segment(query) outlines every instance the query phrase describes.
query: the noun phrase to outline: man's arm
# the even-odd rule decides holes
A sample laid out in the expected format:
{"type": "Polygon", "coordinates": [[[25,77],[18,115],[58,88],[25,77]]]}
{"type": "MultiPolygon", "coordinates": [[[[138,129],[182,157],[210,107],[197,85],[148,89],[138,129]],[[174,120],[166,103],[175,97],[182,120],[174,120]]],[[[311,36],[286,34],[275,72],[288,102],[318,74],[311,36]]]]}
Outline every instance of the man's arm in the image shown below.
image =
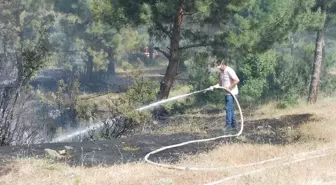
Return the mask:
{"type": "Polygon", "coordinates": [[[232,90],[240,81],[234,70],[229,70],[229,75],[232,80],[230,87],[229,85],[229,90],[232,90]]]}
{"type": "Polygon", "coordinates": [[[230,86],[229,87],[230,91],[231,90],[239,83],[239,79],[237,80],[233,80],[230,86]]]}
{"type": "Polygon", "coordinates": [[[218,83],[220,87],[222,86],[221,75],[219,72],[219,82],[218,83]]]}

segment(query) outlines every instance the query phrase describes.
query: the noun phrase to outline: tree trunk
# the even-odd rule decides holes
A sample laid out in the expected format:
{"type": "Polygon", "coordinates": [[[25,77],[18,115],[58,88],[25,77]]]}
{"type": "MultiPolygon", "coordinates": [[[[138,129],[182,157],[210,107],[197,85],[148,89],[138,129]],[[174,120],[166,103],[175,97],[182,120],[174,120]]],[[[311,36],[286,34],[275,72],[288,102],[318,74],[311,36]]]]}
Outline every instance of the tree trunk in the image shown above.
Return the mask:
{"type": "Polygon", "coordinates": [[[170,90],[174,82],[177,73],[177,69],[179,61],[179,47],[180,41],[181,27],[183,19],[183,8],[180,8],[177,13],[177,15],[174,20],[174,23],[172,32],[172,36],[170,40],[170,53],[169,62],[165,75],[164,79],[161,81],[160,86],[160,90],[159,94],[158,99],[164,99],[168,97],[169,95],[170,90]]]}
{"type": "Polygon", "coordinates": [[[291,56],[294,56],[294,35],[292,35],[290,39],[290,46],[291,56]]]}
{"type": "Polygon", "coordinates": [[[113,55],[113,53],[110,48],[107,52],[108,54],[108,58],[109,62],[108,67],[108,76],[115,76],[116,72],[115,71],[115,63],[113,55]]]}
{"type": "MultiPolygon", "coordinates": [[[[322,26],[322,27],[319,31],[318,29],[316,43],[314,60],[310,88],[309,87],[308,103],[310,103],[315,104],[317,100],[319,85],[321,71],[322,67],[323,57],[323,50],[325,39],[325,22],[322,26]]],[[[321,3],[321,11],[322,15],[325,15],[326,13],[326,9],[322,1],[321,3]]]]}
{"type": "Polygon", "coordinates": [[[149,58],[151,61],[151,63],[154,59],[154,48],[152,43],[150,43],[148,51],[149,51],[149,58]]]}
{"type": "Polygon", "coordinates": [[[15,24],[19,29],[15,32],[10,32],[9,35],[4,36],[3,45],[4,54],[0,60],[1,63],[12,63],[11,67],[6,68],[8,69],[0,69],[3,70],[13,70],[17,69],[17,75],[15,78],[15,82],[8,84],[4,84],[4,87],[0,87],[0,111],[1,109],[0,116],[0,146],[9,145],[12,141],[13,131],[14,127],[13,118],[16,102],[18,98],[20,89],[24,82],[23,75],[24,70],[21,55],[21,53],[15,54],[15,57],[11,56],[13,55],[10,51],[14,46],[15,41],[19,41],[21,49],[23,47],[22,42],[22,28],[20,25],[20,11],[14,16],[15,20],[15,24]],[[10,41],[12,35],[13,42],[10,41]]]}
{"type": "Polygon", "coordinates": [[[86,77],[88,82],[92,79],[93,69],[93,57],[92,55],[88,53],[88,60],[86,68],[87,67],[86,73],[86,77]]]}
{"type": "Polygon", "coordinates": [[[148,47],[149,54],[149,58],[151,61],[151,63],[154,59],[154,48],[153,39],[153,35],[154,34],[150,33],[149,38],[149,49],[148,47]]]}

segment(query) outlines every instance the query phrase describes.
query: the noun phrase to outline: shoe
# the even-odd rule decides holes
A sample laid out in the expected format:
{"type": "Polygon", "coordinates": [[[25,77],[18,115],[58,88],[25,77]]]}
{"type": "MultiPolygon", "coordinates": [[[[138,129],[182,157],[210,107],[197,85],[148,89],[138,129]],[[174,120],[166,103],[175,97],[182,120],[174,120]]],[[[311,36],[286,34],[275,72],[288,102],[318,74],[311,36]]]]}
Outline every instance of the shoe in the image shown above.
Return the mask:
{"type": "Polygon", "coordinates": [[[223,130],[224,134],[230,134],[231,130],[232,130],[231,126],[226,126],[223,130]]]}
{"type": "Polygon", "coordinates": [[[229,127],[225,127],[223,130],[224,134],[228,134],[233,135],[238,133],[238,131],[235,127],[227,126],[229,127]]]}
{"type": "Polygon", "coordinates": [[[238,133],[238,129],[236,127],[232,127],[230,132],[232,133],[230,134],[237,134],[238,133]]]}

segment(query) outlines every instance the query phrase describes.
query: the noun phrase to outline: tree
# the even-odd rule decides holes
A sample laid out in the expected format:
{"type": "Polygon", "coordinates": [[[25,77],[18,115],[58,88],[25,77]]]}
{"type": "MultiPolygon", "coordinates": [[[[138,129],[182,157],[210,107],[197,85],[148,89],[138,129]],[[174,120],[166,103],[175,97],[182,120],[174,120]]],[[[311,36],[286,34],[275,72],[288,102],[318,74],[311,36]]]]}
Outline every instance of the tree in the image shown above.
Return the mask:
{"type": "Polygon", "coordinates": [[[166,1],[144,0],[135,2],[130,0],[119,1],[113,0],[104,5],[104,1],[96,0],[94,3],[96,7],[108,7],[106,8],[101,8],[96,12],[102,20],[110,24],[114,24],[117,22],[124,22],[131,25],[135,25],[148,24],[151,35],[157,40],[165,43],[166,47],[153,47],[158,51],[162,53],[169,61],[165,75],[160,84],[160,91],[158,95],[158,99],[163,99],[168,97],[171,88],[178,73],[178,67],[181,62],[183,52],[194,47],[208,46],[214,44],[214,35],[209,34],[209,30],[205,27],[210,27],[219,24],[225,24],[230,18],[230,17],[250,4],[249,0],[222,1],[216,0],[192,0],[184,1],[180,0],[166,1]]]}
{"type": "Polygon", "coordinates": [[[48,12],[46,7],[48,7],[47,1],[39,0],[38,2],[29,0],[24,1],[15,0],[0,4],[1,11],[0,15],[2,18],[0,35],[1,41],[1,72],[0,97],[1,95],[0,108],[0,145],[7,145],[11,143],[19,123],[14,119],[14,113],[21,91],[27,86],[29,81],[44,64],[46,57],[48,54],[48,41],[49,29],[52,24],[53,15],[48,12]]]}
{"type": "Polygon", "coordinates": [[[313,65],[313,68],[311,78],[311,82],[309,88],[308,102],[311,103],[315,104],[317,100],[318,93],[321,73],[323,61],[323,56],[325,44],[325,33],[327,25],[332,19],[332,14],[336,7],[336,1],[332,0],[317,0],[314,9],[320,13],[323,18],[323,19],[320,26],[317,31],[316,43],[315,50],[313,65]]]}
{"type": "Polygon", "coordinates": [[[147,24],[149,27],[149,32],[159,41],[165,43],[166,47],[160,47],[156,46],[155,49],[163,54],[169,60],[165,75],[160,84],[160,91],[157,99],[167,98],[170,90],[178,73],[178,67],[183,61],[183,55],[186,51],[196,47],[205,47],[210,46],[217,51],[216,55],[225,51],[224,55],[228,54],[230,47],[232,36],[236,37],[240,41],[241,45],[235,44],[235,50],[239,48],[247,52],[265,52],[274,43],[282,40],[297,24],[296,20],[307,7],[308,2],[303,0],[297,1],[290,0],[269,2],[262,0],[238,0],[232,1],[212,0],[208,1],[204,0],[181,0],[167,1],[145,0],[138,1],[124,0],[110,0],[106,5],[106,1],[98,0],[94,1],[96,7],[105,7],[96,12],[100,19],[110,24],[114,24],[117,22],[124,22],[132,25],[147,24]],[[247,26],[246,23],[254,23],[247,26]],[[246,39],[247,43],[241,43],[246,39]],[[245,22],[246,18],[251,18],[245,22]],[[246,34],[247,29],[250,33],[246,34]],[[280,10],[277,12],[272,10],[280,10]]]}
{"type": "MultiPolygon", "coordinates": [[[[135,48],[138,48],[143,43],[144,39],[143,35],[139,35],[136,30],[129,28],[125,28],[121,30],[116,29],[114,25],[103,24],[99,21],[95,21],[91,14],[93,10],[90,6],[89,1],[85,0],[60,0],[55,2],[55,10],[63,14],[61,24],[59,29],[64,32],[68,39],[72,40],[73,48],[66,48],[70,44],[65,44],[64,50],[71,49],[79,52],[77,53],[82,53],[81,56],[85,63],[83,71],[85,71],[85,75],[88,82],[93,80],[93,73],[98,72],[101,74],[107,74],[107,76],[115,76],[115,64],[117,60],[121,60],[121,57],[135,48]]],[[[63,43],[67,43],[66,39],[63,43]]]]}

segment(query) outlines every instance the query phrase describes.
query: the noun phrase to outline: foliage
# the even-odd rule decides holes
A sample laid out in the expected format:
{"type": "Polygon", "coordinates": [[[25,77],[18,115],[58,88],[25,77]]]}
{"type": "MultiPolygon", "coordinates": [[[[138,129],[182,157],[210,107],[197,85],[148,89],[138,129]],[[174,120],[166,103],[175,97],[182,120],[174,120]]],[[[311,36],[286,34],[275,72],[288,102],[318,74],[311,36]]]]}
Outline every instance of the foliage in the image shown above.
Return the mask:
{"type": "Polygon", "coordinates": [[[13,0],[14,1],[2,2],[0,8],[0,15],[3,19],[0,25],[1,51],[0,49],[1,81],[0,89],[1,103],[0,108],[2,112],[0,119],[0,145],[8,145],[15,140],[20,140],[24,136],[14,132],[17,131],[19,118],[14,116],[15,109],[20,98],[20,93],[27,87],[29,82],[34,76],[45,64],[49,49],[49,30],[53,23],[53,18],[49,12],[47,14],[42,10],[47,10],[48,2],[43,0],[39,0],[37,6],[35,1],[27,0],[23,1],[13,0]]]}
{"type": "Polygon", "coordinates": [[[151,116],[149,112],[137,112],[136,109],[153,102],[156,98],[156,94],[158,89],[157,84],[153,81],[147,80],[139,73],[135,73],[130,76],[134,79],[133,85],[123,94],[116,98],[108,98],[104,100],[99,102],[99,108],[98,106],[98,102],[90,101],[78,101],[76,106],[79,114],[84,119],[93,118],[97,120],[101,119],[103,120],[117,118],[123,120],[123,124],[129,124],[125,127],[131,128],[137,125],[146,124],[151,122],[151,116]],[[107,117],[100,114],[101,107],[106,107],[108,111],[108,115],[107,117]]]}
{"type": "MultiPolygon", "coordinates": [[[[160,84],[160,91],[158,97],[160,99],[167,98],[174,82],[178,67],[183,67],[184,57],[184,52],[191,48],[218,45],[217,41],[215,41],[215,37],[216,33],[207,31],[203,26],[208,26],[216,28],[219,25],[224,25],[231,21],[231,17],[236,13],[238,13],[250,5],[254,1],[246,0],[224,1],[214,0],[170,1],[157,1],[145,0],[136,2],[129,0],[123,0],[119,1],[115,0],[108,1],[96,0],[92,3],[94,8],[93,12],[98,19],[112,25],[116,23],[124,22],[124,24],[133,26],[144,25],[148,27],[148,33],[157,41],[163,43],[155,46],[155,49],[163,54],[169,62],[165,75],[160,84]],[[104,4],[106,8],[101,8],[104,4]]],[[[224,40],[219,40],[220,45],[224,40]]]]}
{"type": "Polygon", "coordinates": [[[40,98],[41,103],[44,103],[51,107],[53,107],[56,111],[60,113],[58,120],[59,119],[60,120],[62,127],[67,126],[74,127],[79,123],[77,122],[81,120],[84,118],[82,117],[87,118],[83,112],[83,107],[79,106],[77,106],[79,91],[79,84],[77,80],[75,80],[67,85],[63,80],[59,80],[61,81],[58,81],[57,92],[43,92],[39,90],[37,92],[40,98]]]}
{"type": "MultiPolygon", "coordinates": [[[[218,77],[219,73],[210,71],[209,68],[216,59],[212,57],[205,53],[197,53],[196,56],[191,59],[190,59],[185,62],[187,67],[190,82],[189,82],[192,87],[191,91],[195,91],[205,89],[216,84],[218,84],[218,77]]],[[[195,102],[200,105],[208,103],[222,104],[221,103],[223,99],[221,94],[219,91],[215,91],[210,93],[197,94],[196,97],[195,102]]]]}
{"type": "Polygon", "coordinates": [[[336,62],[335,57],[335,53],[327,53],[325,57],[322,71],[321,82],[320,87],[321,85],[321,92],[328,96],[330,96],[335,95],[336,89],[336,77],[329,74],[330,69],[334,66],[335,66],[336,62]]]}
{"type": "MultiPolygon", "coordinates": [[[[274,49],[262,54],[247,55],[244,60],[238,62],[239,65],[236,66],[238,75],[241,81],[239,85],[240,97],[241,101],[245,103],[251,102],[256,103],[263,103],[274,100],[278,102],[280,108],[285,108],[296,105],[300,97],[305,97],[308,92],[309,81],[312,68],[311,62],[313,58],[315,45],[313,40],[308,39],[313,35],[305,33],[300,33],[292,35],[295,44],[285,42],[282,44],[275,45],[274,49]]],[[[217,83],[218,77],[216,73],[212,73],[208,70],[203,70],[209,68],[215,59],[210,57],[206,54],[197,54],[194,58],[187,61],[188,71],[191,84],[194,90],[198,90],[206,88],[217,83]]],[[[321,92],[331,95],[335,87],[334,82],[335,78],[329,77],[328,72],[331,66],[335,64],[333,54],[326,54],[325,66],[322,73],[321,84],[321,92]]],[[[215,103],[222,102],[221,95],[214,92],[210,94],[209,93],[197,95],[196,102],[210,102],[215,103]]],[[[333,45],[329,45],[331,48],[333,45]]]]}
{"type": "Polygon", "coordinates": [[[241,80],[240,84],[242,89],[240,91],[243,97],[247,100],[251,100],[260,98],[263,92],[267,85],[267,78],[272,72],[276,63],[277,57],[276,53],[273,49],[263,54],[257,55],[250,55],[246,57],[239,67],[238,75],[241,80]]]}
{"type": "Polygon", "coordinates": [[[297,103],[299,97],[305,96],[308,92],[308,88],[310,75],[312,68],[310,60],[314,57],[313,56],[314,45],[305,45],[300,47],[296,49],[295,56],[284,52],[280,53],[275,68],[274,72],[268,76],[268,90],[264,93],[264,97],[273,98],[278,101],[280,101],[281,107],[285,108],[289,106],[293,105],[297,103]]]}
{"type": "MultiPolygon", "coordinates": [[[[186,1],[120,0],[12,0],[0,5],[0,15],[3,20],[0,24],[0,64],[1,74],[0,93],[2,101],[0,109],[6,111],[0,119],[0,144],[8,144],[13,136],[10,129],[15,123],[14,109],[25,103],[19,98],[29,85],[29,81],[37,75],[40,79],[45,77],[37,73],[44,67],[57,68],[61,71],[68,70],[72,72],[58,83],[56,92],[47,92],[37,91],[42,101],[42,107],[47,106],[59,109],[63,118],[77,124],[92,119],[103,119],[109,117],[116,117],[129,129],[135,125],[149,123],[152,117],[149,112],[135,112],[136,108],[155,101],[158,91],[165,94],[159,98],[168,97],[170,89],[176,89],[175,77],[180,73],[187,72],[191,91],[201,90],[218,83],[218,71],[212,68],[216,60],[223,59],[236,70],[241,81],[239,87],[241,102],[254,104],[271,100],[277,100],[280,109],[295,105],[299,98],[307,95],[311,76],[316,34],[312,33],[320,29],[324,22],[326,27],[326,38],[325,52],[319,90],[324,95],[332,95],[336,89],[336,79],[327,74],[331,67],[336,65],[334,52],[335,48],[335,0],[276,0],[272,1],[262,0],[190,0],[186,1]],[[117,98],[106,99],[105,105],[101,102],[79,100],[77,96],[89,86],[93,90],[101,92],[110,87],[120,77],[115,77],[117,68],[127,71],[139,70],[139,66],[145,67],[153,64],[155,60],[163,67],[169,64],[159,89],[157,81],[149,81],[140,74],[132,74],[133,84],[124,94],[117,98]],[[144,49],[149,44],[151,53],[154,47],[163,57],[152,60],[143,55],[144,49]],[[322,15],[319,5],[323,1],[327,6],[327,15],[322,15]],[[63,110],[72,110],[70,119],[63,110]]],[[[171,103],[163,106],[170,114],[183,113],[193,104],[210,106],[223,104],[223,93],[219,91],[200,93],[184,102],[171,103]]],[[[50,132],[56,132],[55,128],[50,128],[50,132]]],[[[107,137],[111,132],[105,132],[107,137]]]]}
{"type": "Polygon", "coordinates": [[[110,25],[104,24],[100,21],[96,21],[92,15],[96,10],[90,6],[90,1],[82,0],[75,1],[55,1],[55,10],[60,13],[58,21],[57,34],[53,39],[58,59],[57,67],[67,66],[74,72],[83,73],[86,80],[81,82],[83,84],[93,80],[92,75],[97,74],[97,77],[104,81],[103,77],[115,75],[115,64],[121,64],[123,60],[128,62],[128,55],[133,52],[139,50],[147,41],[146,34],[141,34],[135,29],[128,27],[123,27],[122,29],[118,29],[116,25],[110,25]],[[90,57],[94,57],[92,62],[90,57]]]}

